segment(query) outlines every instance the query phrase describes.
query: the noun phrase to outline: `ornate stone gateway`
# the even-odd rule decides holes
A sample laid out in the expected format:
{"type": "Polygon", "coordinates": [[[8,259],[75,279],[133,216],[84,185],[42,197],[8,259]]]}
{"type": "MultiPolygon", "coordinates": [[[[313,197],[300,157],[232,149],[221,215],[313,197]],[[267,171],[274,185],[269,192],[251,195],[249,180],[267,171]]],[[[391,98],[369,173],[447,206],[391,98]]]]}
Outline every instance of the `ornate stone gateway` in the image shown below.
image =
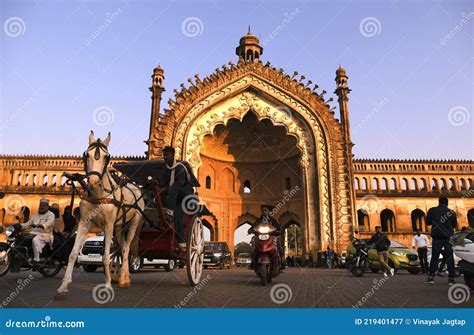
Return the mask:
{"type": "Polygon", "coordinates": [[[161,158],[161,148],[165,145],[175,146],[178,159],[188,160],[198,176],[202,186],[199,192],[202,199],[215,215],[209,222],[218,240],[227,240],[233,248],[233,233],[242,221],[238,219],[246,215],[259,216],[259,204],[269,202],[280,206],[274,216],[281,221],[290,216],[295,217],[303,231],[305,252],[314,252],[328,246],[340,249],[348,243],[354,216],[354,193],[351,172],[352,157],[347,114],[347,77],[344,69],[338,68],[336,80],[341,117],[341,121],[334,118],[334,113],[329,104],[332,100],[325,101],[324,92],[316,93],[317,85],[310,89],[311,81],[304,82],[304,75],[297,79],[298,74],[288,75],[281,69],[277,69],[260,61],[262,49],[258,44],[258,39],[250,33],[242,37],[237,52],[239,59],[237,65],[230,62],[202,81],[197,74],[194,81],[189,79],[190,87],[175,92],[175,99],[169,101],[170,108],[159,114],[159,108],[164,78],[162,68],[156,68],[152,77],[152,114],[147,154],[149,159],[161,158]],[[249,129],[267,128],[266,133],[250,132],[244,142],[232,129],[240,122],[241,133],[249,129]],[[283,143],[293,142],[279,147],[272,144],[272,136],[283,143]],[[277,137],[278,130],[267,130],[273,127],[284,130],[283,136],[277,137]],[[293,176],[283,174],[285,165],[293,172],[293,176]],[[299,190],[289,198],[293,187],[299,190]],[[279,165],[283,166],[275,171],[271,168],[279,165]],[[265,135],[270,141],[260,140],[265,135]],[[292,188],[292,176],[296,183],[292,188]]]}
{"type": "MultiPolygon", "coordinates": [[[[202,224],[211,230],[210,240],[225,240],[233,250],[235,230],[246,223],[253,223],[259,215],[261,202],[276,205],[274,215],[287,232],[283,239],[292,253],[317,252],[331,246],[339,252],[343,251],[353,231],[357,228],[360,237],[369,237],[377,224],[383,227],[390,238],[409,245],[415,228],[421,228],[427,235],[426,214],[429,208],[437,205],[437,198],[442,195],[450,198],[450,207],[457,212],[458,230],[468,225],[474,226],[474,162],[457,160],[428,160],[360,159],[352,161],[352,147],[348,119],[348,78],[344,69],[337,69],[335,78],[340,120],[334,118],[334,109],[317,86],[296,73],[290,74],[260,61],[263,50],[255,36],[250,33],[242,37],[235,53],[240,57],[237,64],[230,62],[203,79],[196,75],[169,101],[169,109],[160,112],[160,102],[164,86],[164,70],[158,66],[152,76],[152,105],[147,157],[112,157],[112,163],[138,161],[161,158],[161,146],[172,144],[181,158],[189,160],[202,185],[198,190],[201,198],[214,215],[203,218],[202,224]]],[[[0,154],[0,191],[6,195],[0,201],[0,224],[7,225],[25,221],[36,212],[39,198],[48,197],[52,203],[57,203],[62,213],[70,203],[71,187],[65,183],[64,172],[72,173],[84,171],[81,156],[21,155],[0,154]]],[[[0,233],[0,241],[6,237],[0,233]]]]}

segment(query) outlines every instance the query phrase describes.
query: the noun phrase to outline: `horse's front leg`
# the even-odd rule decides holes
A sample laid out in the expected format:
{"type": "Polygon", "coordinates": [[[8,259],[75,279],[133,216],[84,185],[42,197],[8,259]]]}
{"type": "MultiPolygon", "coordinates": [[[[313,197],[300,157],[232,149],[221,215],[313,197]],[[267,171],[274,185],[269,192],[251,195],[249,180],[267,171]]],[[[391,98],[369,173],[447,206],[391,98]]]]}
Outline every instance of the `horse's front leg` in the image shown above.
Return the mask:
{"type": "Polygon", "coordinates": [[[66,297],[68,290],[68,285],[72,280],[72,274],[74,266],[78,256],[79,252],[83,246],[88,232],[89,232],[89,225],[86,221],[82,220],[79,223],[74,245],[74,246],[71,252],[68,260],[68,264],[61,285],[56,292],[55,299],[62,299],[66,297]]]}
{"type": "Polygon", "coordinates": [[[103,263],[105,278],[105,283],[107,288],[111,288],[111,280],[110,257],[110,249],[113,235],[114,223],[115,222],[108,222],[105,227],[104,229],[105,237],[104,244],[103,263]]]}
{"type": "Polygon", "coordinates": [[[122,250],[122,259],[123,259],[119,282],[119,287],[124,288],[130,287],[130,279],[129,264],[129,260],[130,246],[134,238],[137,231],[137,227],[139,226],[141,218],[141,213],[140,215],[137,211],[130,223],[130,225],[125,242],[123,243],[122,250]]]}

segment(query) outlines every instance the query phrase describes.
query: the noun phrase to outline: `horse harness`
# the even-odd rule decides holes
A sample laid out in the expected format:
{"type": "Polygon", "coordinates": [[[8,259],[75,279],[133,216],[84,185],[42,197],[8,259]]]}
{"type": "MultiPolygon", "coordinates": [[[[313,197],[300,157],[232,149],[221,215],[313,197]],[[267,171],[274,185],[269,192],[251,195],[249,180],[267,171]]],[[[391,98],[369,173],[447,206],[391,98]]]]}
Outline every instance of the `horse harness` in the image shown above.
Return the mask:
{"type": "Polygon", "coordinates": [[[80,177],[72,178],[77,181],[78,181],[86,192],[86,194],[80,194],[74,184],[72,182],[73,190],[71,202],[73,204],[74,192],[76,192],[82,200],[86,201],[92,204],[111,204],[119,208],[115,222],[115,223],[120,219],[118,216],[119,211],[122,210],[122,215],[123,223],[126,224],[126,214],[132,207],[141,211],[137,204],[138,200],[134,192],[128,187],[126,185],[129,181],[126,179],[115,175],[111,176],[107,171],[107,168],[110,161],[110,155],[107,150],[107,146],[99,139],[97,141],[89,145],[88,149],[83,154],[82,158],[86,175],[80,175],[80,177]],[[109,194],[107,196],[100,198],[95,198],[91,197],[90,189],[83,179],[91,175],[97,175],[102,180],[106,175],[109,180],[110,185],[117,184],[111,189],[105,189],[103,190],[109,194]],[[100,151],[102,150],[106,152],[105,163],[102,171],[88,171],[88,166],[87,161],[89,157],[89,153],[87,152],[95,148],[94,157],[95,160],[100,159],[100,151]],[[123,187],[129,189],[135,200],[132,204],[125,204],[124,201],[123,187]],[[115,199],[115,192],[119,187],[121,190],[120,195],[120,199],[115,199]]]}

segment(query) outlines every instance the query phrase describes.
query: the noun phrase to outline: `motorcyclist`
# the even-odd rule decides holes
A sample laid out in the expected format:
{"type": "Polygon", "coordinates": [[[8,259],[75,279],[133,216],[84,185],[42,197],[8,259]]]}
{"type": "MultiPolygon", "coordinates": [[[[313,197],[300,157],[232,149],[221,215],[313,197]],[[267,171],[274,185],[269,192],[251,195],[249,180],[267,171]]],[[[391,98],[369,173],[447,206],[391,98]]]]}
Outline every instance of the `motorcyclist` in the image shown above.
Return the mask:
{"type": "Polygon", "coordinates": [[[28,234],[35,235],[32,240],[33,258],[33,263],[39,263],[41,253],[44,247],[48,244],[52,247],[53,237],[53,230],[55,221],[55,217],[53,213],[49,209],[49,200],[44,198],[40,200],[39,206],[38,213],[32,217],[32,219],[25,223],[21,225],[21,231],[30,228],[33,228],[28,234]]]}
{"type": "MultiPolygon", "coordinates": [[[[252,226],[248,231],[249,234],[255,234],[254,228],[263,223],[266,223],[276,228],[276,232],[278,235],[281,233],[281,229],[280,225],[276,219],[272,215],[272,211],[274,208],[274,206],[266,204],[261,204],[261,215],[252,226]]],[[[285,267],[284,254],[284,250],[282,245],[279,239],[277,237],[277,247],[280,260],[281,267],[283,268],[285,267]]],[[[252,251],[252,262],[250,267],[253,268],[257,262],[257,255],[252,251]]]]}

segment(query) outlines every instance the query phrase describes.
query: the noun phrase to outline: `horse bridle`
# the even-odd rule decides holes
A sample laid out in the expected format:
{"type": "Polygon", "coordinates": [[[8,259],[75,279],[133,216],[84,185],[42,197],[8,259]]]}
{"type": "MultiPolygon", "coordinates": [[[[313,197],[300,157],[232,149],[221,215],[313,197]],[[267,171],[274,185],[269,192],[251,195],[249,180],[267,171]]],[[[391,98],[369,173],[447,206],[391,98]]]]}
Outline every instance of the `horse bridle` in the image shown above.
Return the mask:
{"type": "MultiPolygon", "coordinates": [[[[98,176],[101,180],[106,172],[109,163],[111,158],[106,145],[98,138],[97,141],[89,145],[87,149],[83,154],[82,158],[86,174],[86,178],[87,176],[94,175],[98,176]],[[95,149],[94,155],[94,159],[99,161],[100,157],[100,151],[102,150],[106,152],[104,159],[105,161],[104,166],[101,172],[97,171],[88,171],[87,161],[89,157],[89,151],[95,149]]],[[[119,183],[111,190],[103,189],[109,195],[98,198],[92,196],[89,187],[82,182],[81,184],[86,190],[86,194],[79,195],[81,199],[95,205],[106,204],[111,204],[119,208],[119,210],[122,209],[122,216],[124,224],[125,225],[127,209],[125,208],[137,207],[136,203],[133,205],[128,205],[124,204],[124,196],[122,191],[120,194],[120,199],[116,199],[114,193],[117,188],[122,187],[119,183]],[[110,195],[113,198],[109,198],[110,195]]],[[[117,218],[119,212],[117,210],[117,218]]],[[[134,195],[134,196],[136,200],[136,196],[134,195]]],[[[116,217],[116,221],[118,220],[116,217]]],[[[110,181],[110,175],[109,178],[110,181]]]]}
{"type": "Polygon", "coordinates": [[[110,161],[110,154],[108,153],[107,146],[98,139],[97,141],[89,145],[87,149],[83,154],[82,158],[86,175],[87,178],[91,175],[97,175],[101,180],[105,172],[110,161]],[[89,155],[88,151],[92,150],[90,149],[95,149],[94,155],[94,159],[96,160],[100,159],[100,150],[104,150],[107,153],[105,157],[105,162],[103,170],[101,172],[97,171],[88,171],[88,167],[87,162],[89,155]]]}

